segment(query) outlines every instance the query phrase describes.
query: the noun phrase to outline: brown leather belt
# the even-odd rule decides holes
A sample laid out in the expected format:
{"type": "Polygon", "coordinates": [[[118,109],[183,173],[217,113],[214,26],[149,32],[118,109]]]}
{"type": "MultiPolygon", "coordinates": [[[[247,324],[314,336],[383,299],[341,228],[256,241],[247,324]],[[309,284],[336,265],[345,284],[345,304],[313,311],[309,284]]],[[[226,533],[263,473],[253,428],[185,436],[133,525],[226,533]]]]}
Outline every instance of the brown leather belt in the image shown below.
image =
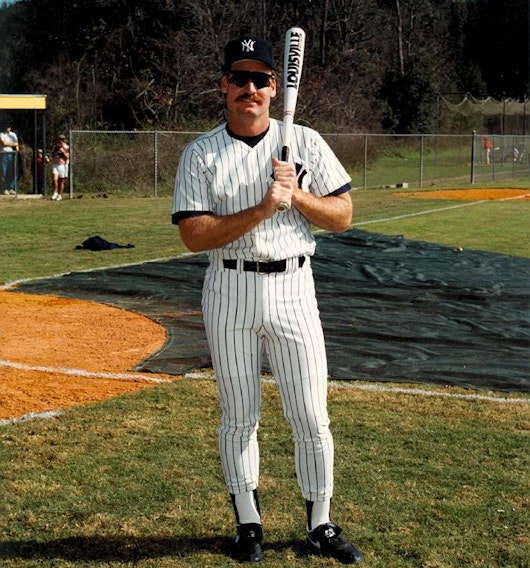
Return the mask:
{"type": "MultiPolygon", "coordinates": [[[[287,267],[287,259],[275,261],[243,261],[243,271],[248,272],[255,272],[259,274],[268,274],[285,272],[287,267]]],[[[237,259],[223,259],[223,267],[229,269],[237,269],[237,259]]],[[[302,267],[305,262],[305,256],[300,256],[298,259],[298,267],[302,267]]]]}

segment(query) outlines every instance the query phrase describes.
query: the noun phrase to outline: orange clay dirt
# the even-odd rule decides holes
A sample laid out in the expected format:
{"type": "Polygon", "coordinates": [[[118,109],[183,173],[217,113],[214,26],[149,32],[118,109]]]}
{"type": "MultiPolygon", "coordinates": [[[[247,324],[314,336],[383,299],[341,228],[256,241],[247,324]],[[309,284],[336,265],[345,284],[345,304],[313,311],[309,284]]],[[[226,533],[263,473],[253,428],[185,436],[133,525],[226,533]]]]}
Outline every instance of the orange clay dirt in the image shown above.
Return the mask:
{"type": "Polygon", "coordinates": [[[10,419],[28,414],[63,409],[69,406],[106,399],[154,385],[153,379],[172,380],[168,376],[138,373],[130,369],[161,347],[166,339],[165,329],[148,318],[106,305],[79,300],[2,291],[0,297],[0,419],[10,419]]]}
{"type": "Polygon", "coordinates": [[[473,189],[451,190],[417,191],[419,192],[405,192],[397,193],[396,195],[405,197],[433,199],[466,200],[472,201],[491,200],[530,200],[530,190],[520,189],[503,189],[473,189]]]}
{"type": "MultiPolygon", "coordinates": [[[[0,420],[11,419],[29,414],[63,409],[70,406],[88,403],[119,396],[124,393],[152,387],[152,379],[173,380],[177,377],[131,372],[134,366],[163,346],[167,334],[162,326],[145,317],[106,305],[85,301],[4,291],[0,291],[0,420]],[[112,378],[100,375],[108,372],[112,378]]],[[[408,197],[475,200],[530,199],[530,191],[518,189],[460,190],[407,192],[398,194],[408,197]]]]}

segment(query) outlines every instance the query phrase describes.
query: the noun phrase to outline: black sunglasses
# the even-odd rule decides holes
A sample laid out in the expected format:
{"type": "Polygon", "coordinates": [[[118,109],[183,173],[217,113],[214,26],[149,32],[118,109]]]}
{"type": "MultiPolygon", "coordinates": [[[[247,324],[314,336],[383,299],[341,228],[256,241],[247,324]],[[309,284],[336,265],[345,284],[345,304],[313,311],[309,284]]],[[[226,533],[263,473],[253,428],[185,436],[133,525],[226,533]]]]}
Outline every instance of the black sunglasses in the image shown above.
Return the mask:
{"type": "Polygon", "coordinates": [[[231,71],[228,73],[229,77],[228,82],[242,89],[247,83],[252,82],[258,90],[270,86],[273,78],[274,80],[274,75],[261,72],[249,71],[231,71]]]}

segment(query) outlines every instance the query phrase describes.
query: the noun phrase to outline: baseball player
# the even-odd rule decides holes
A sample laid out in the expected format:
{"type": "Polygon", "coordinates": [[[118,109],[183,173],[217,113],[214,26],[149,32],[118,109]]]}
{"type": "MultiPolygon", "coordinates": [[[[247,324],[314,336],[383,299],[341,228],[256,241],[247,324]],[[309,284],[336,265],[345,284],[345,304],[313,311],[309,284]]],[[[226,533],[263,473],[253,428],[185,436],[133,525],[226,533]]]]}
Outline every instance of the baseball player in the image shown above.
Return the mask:
{"type": "Polygon", "coordinates": [[[178,225],[183,242],[192,252],[207,251],[209,262],[204,281],[202,309],[223,414],[219,435],[221,462],[236,517],[237,532],[233,555],[241,561],[258,562],[262,559],[262,521],[258,497],[259,459],[257,436],[261,396],[260,379],[262,356],[266,353],[280,393],[284,411],[293,433],[297,479],[307,506],[307,544],[313,552],[336,558],[346,565],[362,561],[361,552],[341,536],[341,529],[329,519],[333,485],[333,443],[327,410],[327,365],[323,334],[315,294],[310,259],[316,248],[309,224],[333,231],[345,231],[351,224],[350,177],[318,133],[310,129],[296,125],[291,149],[292,163],[279,161],[282,144],[280,123],[269,116],[270,101],[278,92],[271,44],[251,35],[227,43],[221,86],[226,101],[228,121],[197,139],[185,149],[177,169],[171,221],[178,225]],[[282,201],[290,207],[286,212],[276,211],[282,201]]]}

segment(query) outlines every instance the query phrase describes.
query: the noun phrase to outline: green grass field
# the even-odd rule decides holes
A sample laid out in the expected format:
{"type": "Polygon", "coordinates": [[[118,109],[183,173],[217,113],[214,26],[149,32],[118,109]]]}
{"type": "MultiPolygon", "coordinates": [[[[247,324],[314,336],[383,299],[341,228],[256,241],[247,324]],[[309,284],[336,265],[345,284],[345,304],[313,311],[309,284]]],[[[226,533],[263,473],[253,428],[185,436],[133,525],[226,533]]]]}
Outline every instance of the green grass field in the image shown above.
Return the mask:
{"type": "MultiPolygon", "coordinates": [[[[217,452],[218,414],[214,381],[187,379],[98,404],[68,410],[61,417],[2,427],[2,500],[0,564],[9,568],[89,566],[122,567],[226,567],[238,565],[227,557],[233,533],[231,504],[224,489],[217,452]]],[[[367,565],[376,568],[459,567],[526,568],[530,559],[528,496],[528,451],[529,404],[463,400],[331,387],[329,404],[336,444],[335,518],[364,551],[367,565]]],[[[266,383],[260,434],[262,460],[260,489],[267,549],[263,567],[336,566],[335,562],[305,556],[303,544],[304,505],[295,482],[291,435],[282,417],[276,388],[266,383]]]]}
{"type": "MultiPolygon", "coordinates": [[[[0,426],[0,513],[0,565],[9,568],[123,567],[154,568],[238,566],[227,556],[234,530],[231,505],[223,483],[217,450],[218,408],[213,380],[187,378],[108,401],[69,409],[55,418],[0,426]]],[[[480,392],[483,398],[454,398],[446,395],[470,394],[462,389],[425,387],[430,396],[393,391],[364,390],[359,382],[330,387],[329,406],[336,447],[335,519],[365,553],[365,566],[375,568],[528,568],[530,564],[529,436],[530,408],[528,396],[480,392]]],[[[170,199],[111,198],[81,198],[65,202],[0,200],[0,282],[173,256],[184,252],[176,229],[170,225],[170,199]],[[134,243],[136,248],[97,253],[74,250],[86,237],[97,234],[121,244],[134,243]]],[[[266,382],[260,433],[262,459],[260,488],[266,539],[265,568],[339,566],[336,562],[306,556],[303,543],[305,509],[295,480],[292,443],[275,387],[266,382]]],[[[367,230],[528,258],[528,224],[530,202],[514,201],[481,204],[358,226],[367,230]]],[[[391,189],[353,192],[357,224],[429,211],[463,202],[395,197],[391,189]]]]}
{"type": "MultiPolygon", "coordinates": [[[[107,198],[86,196],[81,199],[66,200],[60,203],[47,200],[26,200],[0,199],[0,258],[0,283],[67,272],[176,256],[185,252],[176,228],[170,222],[171,197],[148,198],[111,196],[107,198]],[[135,245],[134,249],[118,249],[101,253],[75,250],[88,236],[99,235],[114,243],[135,245]]],[[[462,207],[463,201],[398,198],[394,189],[352,191],[354,206],[354,227],[386,234],[403,234],[406,238],[526,257],[530,256],[528,233],[530,213],[530,202],[518,200],[486,203],[469,207],[462,207]],[[450,207],[455,205],[460,208],[389,221],[375,221],[450,207]]],[[[530,180],[511,183],[510,187],[530,189],[530,180]]],[[[504,187],[499,182],[486,187],[504,187]]]]}

